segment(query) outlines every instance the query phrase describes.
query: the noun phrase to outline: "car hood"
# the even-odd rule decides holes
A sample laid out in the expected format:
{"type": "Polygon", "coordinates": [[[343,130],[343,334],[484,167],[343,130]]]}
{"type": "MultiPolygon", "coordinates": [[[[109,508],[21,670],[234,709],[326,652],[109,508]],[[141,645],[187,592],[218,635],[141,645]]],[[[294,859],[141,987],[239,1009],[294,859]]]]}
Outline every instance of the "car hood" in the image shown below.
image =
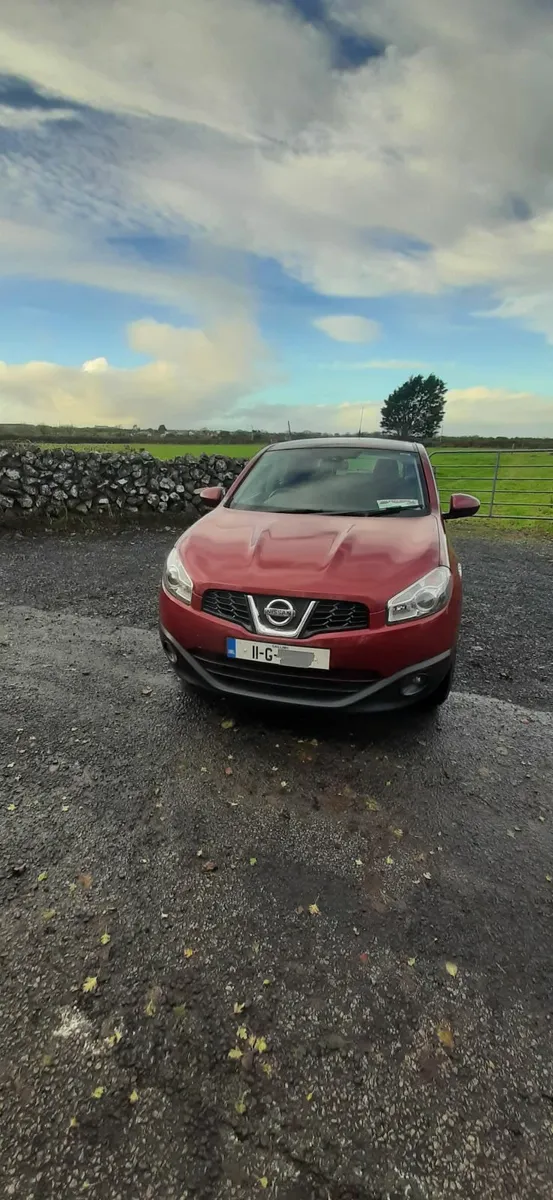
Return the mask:
{"type": "Polygon", "coordinates": [[[279,596],[303,596],[313,598],[346,598],[365,602],[373,609],[383,608],[389,598],[435,567],[448,561],[445,539],[438,516],[357,518],[338,516],[266,513],[235,510],[220,506],[189,529],[179,541],[179,548],[197,593],[213,588],[279,596]]]}

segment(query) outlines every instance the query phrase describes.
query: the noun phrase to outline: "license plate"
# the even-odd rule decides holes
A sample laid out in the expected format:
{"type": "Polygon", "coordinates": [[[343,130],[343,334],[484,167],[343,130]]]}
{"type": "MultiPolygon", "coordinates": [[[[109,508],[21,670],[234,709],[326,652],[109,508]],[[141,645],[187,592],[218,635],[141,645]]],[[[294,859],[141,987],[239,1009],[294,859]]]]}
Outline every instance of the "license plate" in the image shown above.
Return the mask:
{"type": "Polygon", "coordinates": [[[227,638],[227,657],[277,666],[309,668],[328,670],[330,665],[330,650],[298,647],[283,644],[267,643],[251,640],[227,638]]]}

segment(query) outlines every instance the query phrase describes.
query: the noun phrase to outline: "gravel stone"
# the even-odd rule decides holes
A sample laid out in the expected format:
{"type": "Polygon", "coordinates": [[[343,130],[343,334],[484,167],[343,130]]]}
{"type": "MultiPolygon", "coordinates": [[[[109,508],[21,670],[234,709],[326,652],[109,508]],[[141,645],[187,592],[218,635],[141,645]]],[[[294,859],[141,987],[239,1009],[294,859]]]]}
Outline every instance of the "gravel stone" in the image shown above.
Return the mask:
{"type": "Polygon", "coordinates": [[[455,537],[464,566],[466,600],[456,690],[439,714],[354,719],[269,711],[182,694],[162,654],[156,629],[156,592],[163,560],[183,525],[167,514],[166,528],[55,535],[4,533],[0,538],[0,888],[1,936],[0,1196],[66,1200],[89,1193],[103,1200],[252,1200],[265,1176],[276,1200],[506,1200],[550,1200],[553,1190],[551,999],[553,984],[553,704],[550,685],[551,629],[545,603],[553,559],[546,544],[455,537]],[[229,1059],[229,1050],[243,1045],[245,1061],[229,1059]],[[257,1049],[237,1033],[241,1026],[260,1043],[257,1049]],[[485,670],[469,663],[474,644],[485,670]],[[281,780],[287,780],[284,821],[281,780]],[[233,776],[223,774],[232,754],[233,776]]]}

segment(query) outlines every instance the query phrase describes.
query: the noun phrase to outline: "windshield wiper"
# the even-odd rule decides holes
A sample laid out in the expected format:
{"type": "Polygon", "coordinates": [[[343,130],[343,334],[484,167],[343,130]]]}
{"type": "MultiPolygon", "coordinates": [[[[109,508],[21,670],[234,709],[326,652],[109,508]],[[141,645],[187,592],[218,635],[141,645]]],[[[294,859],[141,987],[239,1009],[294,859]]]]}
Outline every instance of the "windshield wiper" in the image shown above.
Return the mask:
{"type": "Polygon", "coordinates": [[[398,505],[388,507],[384,509],[359,511],[345,510],[318,510],[320,515],[329,515],[359,517],[381,517],[393,514],[409,512],[422,512],[420,507],[415,508],[408,506],[398,505]]]}

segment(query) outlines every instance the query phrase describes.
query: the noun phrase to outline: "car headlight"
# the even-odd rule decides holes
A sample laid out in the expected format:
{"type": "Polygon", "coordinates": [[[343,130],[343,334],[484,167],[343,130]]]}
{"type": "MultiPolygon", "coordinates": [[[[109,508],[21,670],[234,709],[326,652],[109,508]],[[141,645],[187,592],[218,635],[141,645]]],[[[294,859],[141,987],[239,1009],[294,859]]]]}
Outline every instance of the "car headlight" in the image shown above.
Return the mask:
{"type": "Polygon", "coordinates": [[[438,567],[389,600],[387,606],[387,623],[397,623],[431,615],[437,612],[447,604],[451,594],[452,586],[452,580],[451,571],[446,567],[438,567]]]}
{"type": "Polygon", "coordinates": [[[190,605],[192,601],[193,582],[185,568],[176,547],[174,547],[169,554],[164,568],[162,580],[165,590],[171,595],[177,598],[184,603],[190,605]]]}

